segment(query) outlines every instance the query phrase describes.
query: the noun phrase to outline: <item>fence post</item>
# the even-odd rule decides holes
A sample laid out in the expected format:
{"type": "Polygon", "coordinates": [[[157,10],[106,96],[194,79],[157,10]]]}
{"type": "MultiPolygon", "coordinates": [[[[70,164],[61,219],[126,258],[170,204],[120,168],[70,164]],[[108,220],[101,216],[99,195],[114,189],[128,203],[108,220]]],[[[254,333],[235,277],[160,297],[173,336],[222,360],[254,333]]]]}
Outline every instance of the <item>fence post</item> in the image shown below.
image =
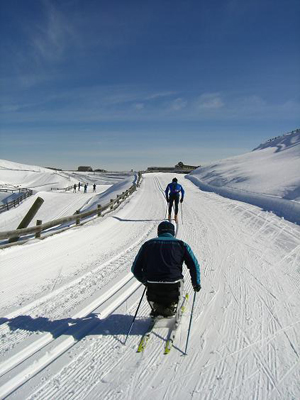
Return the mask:
{"type": "Polygon", "coordinates": [[[97,214],[99,218],[101,215],[101,205],[99,204],[97,205],[98,213],[97,214]]]}
{"type": "Polygon", "coordinates": [[[110,209],[113,210],[113,199],[110,199],[110,203],[111,203],[110,209]]]}
{"type": "MultiPolygon", "coordinates": [[[[28,226],[36,214],[43,203],[45,201],[40,197],[38,197],[33,204],[30,209],[25,216],[17,228],[18,229],[16,230],[21,229],[28,227],[28,226]]],[[[9,243],[12,243],[18,241],[19,237],[20,236],[15,236],[17,237],[12,237],[9,239],[9,243]]]]}
{"type": "MultiPolygon", "coordinates": [[[[76,225],[79,225],[80,223],[80,217],[76,218],[76,225]]],[[[80,212],[78,209],[75,214],[80,214],[80,212]]]]}
{"type": "MultiPolygon", "coordinates": [[[[41,236],[41,229],[40,229],[36,232],[35,237],[36,238],[40,238],[41,236]]],[[[42,225],[42,220],[37,220],[36,222],[36,226],[38,226],[42,225]]]]}

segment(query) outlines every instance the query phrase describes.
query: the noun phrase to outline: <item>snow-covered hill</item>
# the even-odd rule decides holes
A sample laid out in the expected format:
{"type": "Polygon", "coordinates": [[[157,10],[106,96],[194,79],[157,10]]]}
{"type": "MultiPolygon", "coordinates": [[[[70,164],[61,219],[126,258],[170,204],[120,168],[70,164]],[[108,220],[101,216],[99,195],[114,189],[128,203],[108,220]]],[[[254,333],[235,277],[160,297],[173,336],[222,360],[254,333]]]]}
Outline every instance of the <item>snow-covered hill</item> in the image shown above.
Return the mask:
{"type": "Polygon", "coordinates": [[[290,221],[300,224],[300,129],[276,138],[267,141],[259,146],[251,152],[238,156],[215,162],[197,169],[186,177],[196,184],[201,190],[214,192],[222,196],[232,199],[241,201],[258,206],[264,210],[270,211],[290,221]]]}
{"type": "Polygon", "coordinates": [[[59,187],[62,188],[70,186],[78,181],[68,174],[61,171],[57,171],[41,167],[17,163],[5,160],[0,160],[0,187],[6,187],[10,188],[12,187],[29,188],[37,191],[40,190],[51,190],[51,188],[59,187]]]}
{"type": "Polygon", "coordinates": [[[202,182],[217,188],[236,189],[249,192],[275,196],[285,199],[300,201],[300,131],[299,129],[290,133],[269,140],[259,146],[251,152],[238,156],[218,161],[199,168],[191,173],[190,175],[202,182]]]}
{"type": "MultiPolygon", "coordinates": [[[[33,190],[34,195],[28,198],[15,208],[11,209],[8,214],[7,212],[0,213],[0,231],[12,230],[16,229],[20,222],[31,207],[37,197],[41,197],[44,201],[35,218],[30,225],[34,225],[37,218],[45,222],[58,218],[73,215],[76,210],[85,211],[97,207],[97,204],[105,204],[109,203],[110,199],[128,189],[136,179],[136,174],[129,172],[112,172],[108,173],[92,172],[64,171],[54,171],[46,168],[16,163],[4,160],[0,160],[0,189],[15,189],[25,187],[33,190]],[[87,193],[83,193],[83,189],[74,193],[72,188],[74,184],[79,182],[88,184],[87,193]],[[93,192],[92,184],[96,184],[96,191],[93,192]],[[70,187],[68,191],[63,189],[70,187]]],[[[6,192],[0,192],[0,202],[4,204],[12,200],[18,196],[17,192],[12,194],[9,190],[6,192]]]]}

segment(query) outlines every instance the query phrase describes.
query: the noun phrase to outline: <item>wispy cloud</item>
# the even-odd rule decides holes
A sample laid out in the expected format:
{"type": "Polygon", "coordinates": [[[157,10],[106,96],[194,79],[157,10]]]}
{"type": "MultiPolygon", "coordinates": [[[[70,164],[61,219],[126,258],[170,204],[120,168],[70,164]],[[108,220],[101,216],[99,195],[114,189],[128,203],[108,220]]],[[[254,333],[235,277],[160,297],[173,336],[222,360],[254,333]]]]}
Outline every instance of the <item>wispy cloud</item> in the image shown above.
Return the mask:
{"type": "Polygon", "coordinates": [[[182,98],[177,98],[171,102],[171,109],[175,111],[179,111],[185,109],[188,103],[188,102],[182,98]]]}
{"type": "Polygon", "coordinates": [[[196,105],[200,110],[204,109],[207,110],[213,110],[222,108],[225,105],[219,93],[203,93],[196,101],[196,105]]]}
{"type": "Polygon", "coordinates": [[[38,60],[57,61],[62,58],[70,40],[75,36],[73,28],[67,18],[58,9],[50,0],[44,0],[43,2],[45,14],[45,18],[43,21],[37,22],[32,31],[31,43],[34,55],[38,60]]]}

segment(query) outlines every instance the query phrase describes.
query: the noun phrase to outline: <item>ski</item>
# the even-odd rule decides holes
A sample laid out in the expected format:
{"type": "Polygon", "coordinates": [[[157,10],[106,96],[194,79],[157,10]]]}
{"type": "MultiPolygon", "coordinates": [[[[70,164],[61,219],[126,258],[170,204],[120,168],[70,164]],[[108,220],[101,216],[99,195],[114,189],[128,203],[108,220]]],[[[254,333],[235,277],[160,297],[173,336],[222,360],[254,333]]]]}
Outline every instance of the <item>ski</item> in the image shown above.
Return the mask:
{"type": "Polygon", "coordinates": [[[154,329],[157,328],[168,327],[168,325],[164,326],[165,321],[168,322],[171,320],[166,318],[159,316],[152,319],[147,331],[146,332],[142,337],[139,343],[139,345],[137,351],[139,353],[143,352],[145,350],[148,340],[149,342],[150,337],[153,332],[154,329]]]}
{"type": "Polygon", "coordinates": [[[137,353],[142,353],[145,349],[149,340],[154,329],[159,328],[169,328],[169,333],[167,342],[165,346],[164,354],[168,354],[172,347],[175,337],[181,318],[182,314],[184,313],[186,301],[188,300],[188,294],[186,294],[183,299],[182,304],[178,312],[175,316],[176,317],[166,318],[159,316],[153,319],[152,320],[146,332],[142,337],[140,341],[138,346],[137,353]]]}
{"type": "Polygon", "coordinates": [[[147,331],[142,337],[139,344],[137,351],[139,353],[143,352],[145,350],[146,346],[151,334],[155,324],[155,320],[152,320],[152,321],[147,331]]]}
{"type": "Polygon", "coordinates": [[[165,346],[164,353],[166,355],[170,353],[171,349],[172,349],[176,334],[178,330],[182,316],[185,311],[186,302],[188,301],[188,293],[186,293],[186,295],[184,297],[183,302],[177,315],[173,326],[170,330],[168,339],[165,346]]]}

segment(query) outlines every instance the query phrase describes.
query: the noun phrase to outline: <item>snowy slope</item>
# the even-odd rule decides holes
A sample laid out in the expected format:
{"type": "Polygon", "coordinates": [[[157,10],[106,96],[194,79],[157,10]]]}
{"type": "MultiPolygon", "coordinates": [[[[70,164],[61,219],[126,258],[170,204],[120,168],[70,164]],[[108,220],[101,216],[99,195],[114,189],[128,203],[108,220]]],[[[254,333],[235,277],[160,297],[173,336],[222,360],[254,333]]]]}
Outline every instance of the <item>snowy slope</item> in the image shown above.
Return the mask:
{"type": "Polygon", "coordinates": [[[261,145],[249,153],[219,161],[197,169],[190,174],[194,178],[205,184],[215,187],[230,190],[237,190],[265,195],[270,195],[290,200],[300,201],[300,130],[296,130],[291,133],[272,139],[261,145]]]}
{"type": "Polygon", "coordinates": [[[0,160],[0,188],[15,188],[17,187],[33,189],[35,192],[40,191],[50,191],[51,189],[63,189],[79,183],[77,182],[92,184],[96,183],[98,185],[112,185],[121,182],[125,178],[132,177],[134,173],[125,171],[104,173],[98,172],[61,171],[56,171],[41,167],[29,165],[21,164],[5,160],[0,160]]]}
{"type": "Polygon", "coordinates": [[[62,188],[70,186],[78,181],[74,179],[69,175],[61,171],[56,171],[41,167],[29,165],[21,164],[5,160],[0,160],[0,187],[10,187],[12,186],[37,190],[49,190],[53,187],[60,187],[62,188]]]}
{"type": "MultiPolygon", "coordinates": [[[[147,328],[149,307],[144,299],[137,320],[125,347],[123,343],[143,289],[132,277],[129,268],[143,241],[155,236],[158,223],[166,216],[166,204],[163,191],[173,174],[146,174],[139,190],[113,214],[41,241],[33,241],[21,246],[1,250],[1,271],[0,292],[1,326],[0,398],[7,395],[9,399],[158,399],[247,399],[300,399],[300,367],[299,363],[300,325],[300,227],[251,205],[227,199],[212,193],[203,192],[183,176],[180,180],[187,192],[180,214],[178,237],[188,242],[194,251],[201,265],[202,291],[197,295],[188,356],[183,356],[190,311],[190,303],[172,351],[167,357],[162,354],[166,332],[162,330],[152,337],[144,355],[136,353],[139,337],[147,328]]],[[[185,270],[187,291],[192,292],[188,271],[185,270]]]]}
{"type": "MultiPolygon", "coordinates": [[[[96,208],[98,203],[103,205],[109,203],[110,199],[115,197],[128,189],[136,181],[136,174],[129,172],[114,172],[108,173],[68,171],[54,171],[45,168],[15,163],[10,161],[0,160],[0,188],[9,189],[14,189],[17,187],[24,187],[33,189],[35,194],[25,200],[18,206],[10,210],[9,213],[5,212],[0,214],[0,231],[15,230],[33,204],[37,197],[41,197],[44,201],[42,206],[29,226],[35,225],[37,219],[42,220],[44,223],[58,218],[72,215],[78,210],[84,211],[96,208]],[[79,182],[88,184],[87,193],[83,193],[83,189],[74,193],[72,189],[65,191],[64,188],[71,187],[79,182]],[[93,192],[92,184],[96,184],[96,192],[93,192]],[[51,190],[51,188],[60,189],[62,190],[51,190]]],[[[0,191],[0,202],[6,203],[12,200],[18,196],[18,192],[13,193],[0,191]]]]}

